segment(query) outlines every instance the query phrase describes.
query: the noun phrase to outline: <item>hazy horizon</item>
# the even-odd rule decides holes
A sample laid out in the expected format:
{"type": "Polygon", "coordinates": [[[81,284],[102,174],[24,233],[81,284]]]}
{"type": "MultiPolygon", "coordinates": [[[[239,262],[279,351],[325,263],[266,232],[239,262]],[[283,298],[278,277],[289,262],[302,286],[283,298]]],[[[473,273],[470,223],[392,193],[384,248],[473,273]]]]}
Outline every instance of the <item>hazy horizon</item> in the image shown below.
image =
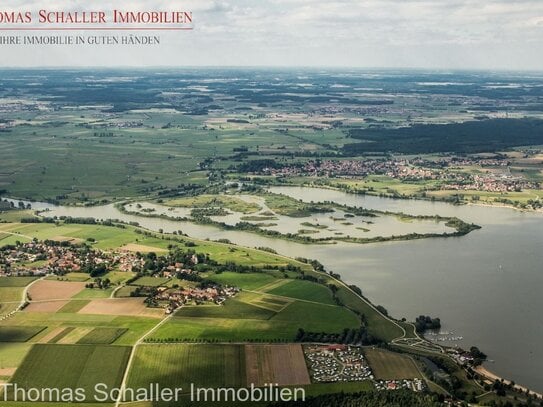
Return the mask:
{"type": "MultiPolygon", "coordinates": [[[[160,32],[161,45],[139,46],[101,45],[97,46],[28,46],[0,45],[3,55],[0,66],[9,67],[152,67],[293,67],[383,69],[477,70],[494,71],[541,71],[543,64],[543,3],[539,0],[520,0],[513,3],[503,0],[474,1],[470,0],[330,0],[271,0],[265,3],[248,0],[223,1],[211,0],[188,0],[176,3],[148,0],[126,3],[57,0],[49,6],[35,0],[14,0],[1,11],[35,11],[42,9],[76,11],[109,10],[122,7],[137,11],[156,10],[193,10],[194,30],[181,32],[160,32]]],[[[24,32],[20,35],[46,35],[41,32],[24,32]]],[[[0,36],[11,36],[13,32],[0,30],[0,36]]],[[[108,33],[87,31],[86,35],[104,35],[108,33]]],[[[60,32],[48,32],[48,35],[65,35],[60,32]]]]}
{"type": "Polygon", "coordinates": [[[534,69],[478,68],[435,68],[413,67],[383,67],[331,66],[305,66],[301,65],[297,66],[278,65],[274,66],[262,65],[246,65],[232,66],[210,65],[157,65],[153,66],[117,65],[105,65],[87,66],[79,65],[49,66],[45,65],[41,66],[38,65],[34,66],[0,66],[0,70],[157,70],[161,69],[168,70],[187,70],[196,69],[219,70],[268,70],[287,71],[291,70],[310,71],[342,71],[386,73],[403,72],[415,72],[421,74],[438,74],[447,75],[476,73],[495,74],[526,74],[543,75],[543,68],[538,70],[534,69]]]}

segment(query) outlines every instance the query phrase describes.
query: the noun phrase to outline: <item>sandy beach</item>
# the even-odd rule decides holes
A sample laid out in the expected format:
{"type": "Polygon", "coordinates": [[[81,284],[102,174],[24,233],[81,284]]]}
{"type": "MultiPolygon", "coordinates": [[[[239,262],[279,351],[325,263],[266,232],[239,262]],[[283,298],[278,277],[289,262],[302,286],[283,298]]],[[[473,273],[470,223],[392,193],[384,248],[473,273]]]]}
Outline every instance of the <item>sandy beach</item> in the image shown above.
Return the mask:
{"type": "MultiPolygon", "coordinates": [[[[474,370],[482,376],[492,381],[499,380],[503,380],[504,383],[509,384],[511,383],[511,381],[503,379],[494,373],[490,371],[483,366],[477,366],[474,370]]],[[[515,383],[514,388],[519,390],[523,392],[529,391],[529,394],[534,395],[539,398],[543,398],[543,394],[530,390],[525,387],[515,383]]]]}

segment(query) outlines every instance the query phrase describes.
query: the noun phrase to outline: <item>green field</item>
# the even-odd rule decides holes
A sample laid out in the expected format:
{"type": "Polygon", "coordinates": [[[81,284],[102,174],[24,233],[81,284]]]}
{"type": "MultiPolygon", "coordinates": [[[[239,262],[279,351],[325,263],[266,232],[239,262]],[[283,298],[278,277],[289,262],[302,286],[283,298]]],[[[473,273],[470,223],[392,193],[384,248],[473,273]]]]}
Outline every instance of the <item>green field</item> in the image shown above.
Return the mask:
{"type": "Polygon", "coordinates": [[[0,287],[24,287],[29,284],[33,281],[37,279],[37,277],[0,277],[0,287]]]}
{"type": "Polygon", "coordinates": [[[90,280],[90,276],[88,273],[72,272],[66,274],[62,276],[50,276],[45,279],[52,280],[72,281],[75,282],[84,282],[90,280]]]}
{"type": "Polygon", "coordinates": [[[305,328],[307,325],[307,330],[315,332],[339,332],[340,327],[347,328],[354,328],[360,325],[358,317],[350,311],[342,307],[295,301],[278,314],[275,318],[276,320],[285,321],[292,323],[296,322],[300,326],[305,328]]]}
{"type": "Polygon", "coordinates": [[[19,304],[15,303],[5,304],[0,303],[0,316],[6,315],[16,310],[17,309],[19,304]]]}
{"type": "Polygon", "coordinates": [[[104,298],[108,298],[110,297],[112,292],[113,292],[113,288],[104,289],[92,288],[86,288],[81,291],[73,296],[72,298],[77,299],[87,299],[104,298]]]}
{"type": "Polygon", "coordinates": [[[108,279],[110,280],[112,285],[117,285],[135,276],[135,273],[129,272],[115,271],[111,271],[101,277],[103,279],[108,279]]]}
{"type": "Polygon", "coordinates": [[[369,332],[374,336],[382,339],[383,340],[390,341],[403,335],[402,329],[397,325],[386,318],[372,307],[368,302],[361,300],[359,296],[342,285],[338,285],[338,290],[336,294],[345,306],[362,314],[366,317],[369,332]]]}
{"type": "Polygon", "coordinates": [[[114,342],[125,333],[126,333],[127,329],[125,328],[104,328],[100,327],[94,329],[83,337],[76,343],[81,344],[110,344],[114,342]]]}
{"type": "Polygon", "coordinates": [[[72,300],[65,305],[56,312],[63,313],[76,313],[82,309],[84,307],[90,303],[90,300],[72,300]]]}
{"type": "Polygon", "coordinates": [[[147,277],[142,277],[130,284],[133,285],[146,286],[155,287],[163,285],[169,281],[171,279],[167,278],[147,277]]]}
{"type": "Polygon", "coordinates": [[[402,379],[423,378],[414,361],[409,356],[380,349],[366,349],[365,355],[376,379],[383,380],[397,380],[402,379]]]}
{"type": "Polygon", "coordinates": [[[310,396],[314,396],[322,394],[337,393],[355,393],[365,391],[372,391],[375,389],[374,385],[371,381],[367,380],[368,381],[356,382],[347,382],[325,383],[320,383],[303,386],[306,391],[306,395],[310,396]]]}
{"type": "Polygon", "coordinates": [[[19,366],[22,361],[31,348],[33,344],[27,342],[25,343],[6,343],[2,342],[0,345],[0,368],[13,368],[19,366]]]}
{"type": "Polygon", "coordinates": [[[323,285],[303,280],[294,280],[265,292],[272,294],[299,299],[327,304],[335,304],[335,303],[332,297],[332,293],[330,289],[323,285]]]}
{"type": "Polygon", "coordinates": [[[229,299],[222,306],[214,305],[186,306],[181,308],[176,314],[176,318],[178,316],[184,318],[190,317],[199,318],[217,318],[240,319],[250,319],[267,320],[271,318],[275,315],[275,312],[240,301],[236,299],[229,299]]]}
{"type": "MultiPolygon", "coordinates": [[[[202,183],[207,181],[206,173],[188,172],[196,169],[199,161],[207,157],[211,141],[224,152],[231,152],[233,145],[237,145],[239,133],[232,131],[225,131],[219,143],[208,131],[194,129],[179,131],[179,129],[159,130],[166,123],[159,124],[154,137],[148,138],[151,127],[136,129],[117,129],[118,140],[125,139],[122,145],[112,143],[102,144],[98,138],[93,137],[94,130],[81,128],[79,123],[89,123],[89,120],[82,120],[81,116],[86,114],[93,115],[93,110],[60,119],[67,121],[62,125],[40,120],[34,121],[32,126],[17,127],[16,131],[2,138],[0,159],[2,171],[26,157],[30,160],[27,169],[9,176],[2,175],[2,182],[8,178],[14,181],[9,191],[13,196],[30,197],[41,199],[45,197],[54,197],[61,193],[66,193],[73,199],[81,199],[83,194],[89,198],[102,197],[134,196],[141,193],[142,182],[152,185],[178,185],[181,177],[185,182],[202,183]],[[127,184],[127,177],[134,162],[140,163],[138,172],[143,171],[127,184]],[[169,143],[173,140],[176,147],[175,160],[167,160],[172,153],[172,149],[156,142],[160,139],[169,143]],[[58,156],[58,151],[71,150],[74,142],[78,145],[69,156],[58,156]],[[127,152],[128,148],[130,157],[120,158],[120,151],[127,152]],[[74,183],[79,186],[77,192],[68,187],[74,183]],[[160,181],[155,179],[155,175],[160,173],[160,181]],[[43,145],[39,150],[35,148],[36,144],[43,145]],[[138,146],[131,144],[137,140],[138,146]]],[[[195,123],[193,119],[180,115],[167,115],[155,113],[150,121],[158,123],[162,120],[176,122],[195,123]]],[[[122,115],[127,120],[139,120],[148,115],[127,113],[122,115]]],[[[260,138],[264,141],[264,137],[253,137],[256,143],[260,138]]]]}
{"type": "MultiPolygon", "coordinates": [[[[204,316],[210,312],[204,307],[191,309],[191,316],[187,317],[181,312],[154,332],[149,339],[157,341],[230,341],[234,342],[243,341],[293,341],[299,327],[312,332],[321,332],[338,333],[347,328],[357,328],[360,323],[358,317],[353,313],[342,307],[295,301],[269,319],[250,319],[232,318],[226,312],[222,318],[218,315],[219,309],[213,311],[213,317],[204,316]]],[[[259,309],[258,316],[263,315],[259,309]]]]}
{"type": "MultiPolygon", "coordinates": [[[[29,210],[11,210],[6,212],[7,211],[0,212],[0,222],[4,222],[11,223],[19,222],[23,218],[34,217],[33,211],[29,210]]],[[[0,231],[0,243],[3,244],[4,239],[11,236],[8,234],[2,234],[0,231]]]]}
{"type": "Polygon", "coordinates": [[[298,328],[289,323],[273,322],[266,320],[221,319],[217,318],[176,318],[169,321],[158,329],[150,338],[156,341],[229,341],[233,342],[246,341],[271,341],[276,339],[287,341],[292,340],[298,328]]]}
{"type": "Polygon", "coordinates": [[[240,212],[245,214],[254,213],[262,208],[256,203],[247,202],[236,196],[222,195],[199,195],[201,196],[174,199],[165,202],[166,205],[171,206],[194,208],[206,208],[215,207],[228,209],[235,212],[240,212]]]}
{"type": "Polygon", "coordinates": [[[442,199],[459,195],[462,201],[467,202],[486,204],[504,205],[503,201],[506,200],[505,204],[511,205],[516,202],[521,204],[525,204],[530,200],[539,200],[543,199],[543,190],[527,190],[520,192],[508,191],[510,192],[492,192],[488,191],[466,190],[456,191],[458,190],[440,190],[436,191],[428,191],[427,194],[430,197],[434,197],[442,199]]]}
{"type": "Polygon", "coordinates": [[[22,298],[23,288],[24,287],[10,286],[6,286],[4,287],[0,287],[0,303],[5,302],[20,302],[22,298]]]}
{"type": "Polygon", "coordinates": [[[67,327],[65,328],[64,328],[56,335],[47,342],[53,344],[57,343],[64,338],[73,332],[76,328],[74,327],[67,327]]]}
{"type": "Polygon", "coordinates": [[[316,205],[308,204],[285,195],[266,193],[264,196],[266,205],[273,211],[278,214],[293,217],[303,217],[312,216],[310,215],[315,212],[316,205]]]}
{"type": "Polygon", "coordinates": [[[153,318],[124,316],[102,315],[77,314],[73,313],[54,313],[22,312],[16,314],[9,319],[9,323],[15,326],[29,327],[46,325],[48,328],[31,340],[38,340],[56,329],[61,327],[91,328],[95,327],[120,329],[125,328],[129,330],[116,341],[115,345],[132,345],[146,332],[152,328],[157,323],[157,319],[153,318]]]}
{"type": "Polygon", "coordinates": [[[0,316],[9,314],[10,313],[18,308],[21,302],[24,288],[23,287],[9,286],[0,287],[0,316]]]}
{"type": "Polygon", "coordinates": [[[135,291],[136,287],[134,286],[124,286],[120,288],[115,292],[115,297],[117,298],[126,297],[130,297],[130,294],[135,291]]]}
{"type": "Polygon", "coordinates": [[[0,342],[26,342],[47,328],[44,326],[14,326],[0,325],[0,342]]]}
{"type": "MultiPolygon", "coordinates": [[[[34,237],[41,240],[50,239],[59,235],[69,237],[78,238],[84,240],[89,237],[96,238],[97,242],[94,247],[98,249],[110,249],[119,247],[139,240],[139,244],[153,245],[156,241],[162,246],[168,245],[159,239],[150,238],[134,233],[133,229],[125,229],[96,225],[84,225],[62,224],[58,226],[49,224],[9,224],[2,226],[2,229],[19,232],[22,235],[34,237]]],[[[22,241],[29,241],[23,236],[12,236],[3,240],[1,244],[14,244],[17,240],[22,241]]],[[[72,275],[75,281],[80,281],[88,278],[88,275],[84,273],[69,273],[66,278],[70,279],[72,275]]]]}
{"type": "Polygon", "coordinates": [[[245,290],[256,290],[259,288],[276,280],[276,278],[267,273],[246,273],[223,272],[223,273],[210,275],[209,279],[221,284],[239,287],[245,290]]]}
{"type": "Polygon", "coordinates": [[[133,388],[146,387],[151,383],[159,383],[162,387],[177,388],[181,387],[187,391],[191,382],[198,386],[219,387],[241,387],[246,384],[245,371],[244,345],[199,345],[175,344],[173,345],[143,345],[138,347],[135,355],[133,367],[130,372],[128,386],[133,388]]]}
{"type": "Polygon", "coordinates": [[[17,370],[11,381],[23,388],[53,388],[60,389],[69,388],[73,389],[84,388],[88,401],[94,401],[94,386],[98,383],[105,383],[110,389],[119,386],[130,354],[130,347],[95,345],[48,345],[36,344],[28,353],[21,366],[17,370]]]}

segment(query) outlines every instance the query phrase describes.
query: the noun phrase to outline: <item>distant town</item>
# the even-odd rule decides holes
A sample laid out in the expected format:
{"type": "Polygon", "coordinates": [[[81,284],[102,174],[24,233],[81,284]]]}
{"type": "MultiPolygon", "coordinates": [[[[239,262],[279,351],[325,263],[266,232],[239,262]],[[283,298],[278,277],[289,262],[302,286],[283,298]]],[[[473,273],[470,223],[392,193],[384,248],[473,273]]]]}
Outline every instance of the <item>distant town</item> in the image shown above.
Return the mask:
{"type": "Polygon", "coordinates": [[[466,158],[448,157],[433,161],[420,158],[410,159],[395,159],[381,160],[371,159],[349,160],[312,160],[302,164],[281,166],[266,167],[256,173],[263,175],[272,175],[278,177],[286,177],[299,176],[341,178],[358,177],[366,177],[372,175],[384,175],[393,179],[405,181],[436,180],[441,181],[440,188],[444,190],[472,190],[494,192],[519,192],[525,189],[540,189],[540,183],[528,181],[519,176],[512,175],[508,169],[510,162],[504,158],[466,158]],[[463,171],[459,167],[475,165],[482,167],[496,167],[504,169],[498,173],[492,172],[480,174],[473,174],[463,171]]]}

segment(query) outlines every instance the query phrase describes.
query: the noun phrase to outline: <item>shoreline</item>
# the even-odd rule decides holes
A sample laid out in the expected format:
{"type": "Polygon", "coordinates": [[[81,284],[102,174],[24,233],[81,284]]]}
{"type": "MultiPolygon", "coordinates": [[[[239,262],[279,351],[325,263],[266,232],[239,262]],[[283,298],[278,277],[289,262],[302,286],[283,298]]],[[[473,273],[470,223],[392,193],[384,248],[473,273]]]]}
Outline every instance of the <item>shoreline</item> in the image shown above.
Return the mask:
{"type": "Polygon", "coordinates": [[[543,213],[543,208],[535,209],[528,209],[516,207],[513,205],[500,203],[500,202],[491,203],[487,202],[474,202],[466,200],[462,200],[459,204],[456,204],[449,202],[445,199],[437,197],[433,200],[427,197],[426,198],[414,196],[404,196],[396,197],[388,195],[381,196],[379,193],[367,192],[363,193],[355,191],[351,191],[344,188],[326,184],[322,185],[318,185],[311,183],[307,184],[302,182],[301,184],[273,184],[268,186],[288,186],[299,187],[320,188],[340,191],[349,194],[366,196],[380,197],[398,200],[413,200],[427,202],[439,202],[446,203],[453,206],[462,205],[470,205],[486,207],[503,208],[510,209],[521,212],[530,213],[543,213]]]}
{"type": "MultiPolygon", "coordinates": [[[[507,384],[511,383],[511,381],[506,380],[490,371],[482,366],[475,368],[476,372],[485,378],[492,381],[499,380],[507,384]]],[[[515,384],[514,388],[525,393],[527,391],[531,394],[541,399],[543,395],[519,384],[515,384]]],[[[140,213],[123,210],[120,210],[123,213],[130,214],[136,216],[155,218],[161,218],[161,216],[153,215],[148,215],[140,213]]],[[[493,207],[505,207],[505,205],[496,205],[481,203],[467,203],[471,205],[493,207]]],[[[148,229],[140,225],[130,225],[140,229],[146,230],[152,233],[156,233],[160,234],[160,232],[152,229],[148,229]]],[[[518,210],[524,212],[536,212],[536,211],[524,210],[510,206],[507,208],[518,210]]],[[[336,190],[346,193],[353,193],[339,189],[331,187],[327,187],[327,189],[336,190]]],[[[186,236],[193,240],[205,242],[205,240],[196,238],[191,236],[186,236]]],[[[365,298],[364,301],[373,307],[373,302],[365,298]]],[[[348,288],[348,284],[342,280],[339,280],[340,283],[348,288]]],[[[212,241],[215,243],[230,245],[234,243],[227,243],[212,241]]],[[[280,256],[290,260],[297,261],[287,256],[280,255],[280,256]]],[[[175,221],[177,219],[166,216],[166,219],[175,221]]],[[[118,206],[123,203],[117,202],[119,203],[113,204],[119,209],[118,206]]],[[[119,222],[129,226],[130,224],[124,221],[119,222]]],[[[309,188],[319,188],[322,186],[312,186],[309,188]]],[[[385,243],[383,242],[371,242],[371,244],[380,243],[385,243]]],[[[248,247],[249,249],[258,250],[257,248],[248,247]]],[[[388,197],[382,197],[386,199],[395,199],[388,197]]],[[[426,199],[418,199],[416,200],[427,201],[426,199]]],[[[6,199],[16,200],[16,198],[8,198],[6,199]]],[[[43,216],[43,213],[39,213],[38,216],[43,216]]],[[[543,213],[543,209],[537,211],[543,213]]],[[[387,317],[391,320],[394,320],[394,318],[387,317]]],[[[41,210],[37,210],[37,212],[44,212],[41,210]]],[[[313,242],[309,242],[309,244],[314,244],[313,242]]],[[[357,195],[361,195],[356,193],[352,194],[357,195]]],[[[444,202],[450,205],[450,203],[444,202]]],[[[278,255],[276,252],[274,255],[278,255]]]]}
{"type": "Polygon", "coordinates": [[[466,202],[466,205],[470,205],[484,207],[500,208],[511,209],[519,212],[528,213],[536,213],[543,214],[543,208],[537,209],[526,209],[518,208],[514,206],[506,204],[497,203],[491,204],[493,203],[468,202],[466,202]]]}
{"type": "MultiPolygon", "coordinates": [[[[492,372],[482,365],[475,367],[474,371],[485,378],[493,382],[497,380],[502,381],[509,386],[512,382],[511,381],[503,378],[492,372]]],[[[515,383],[513,388],[520,391],[524,393],[528,392],[528,394],[535,396],[540,399],[543,399],[543,394],[532,390],[524,386],[515,383]]]]}
{"type": "MultiPolygon", "coordinates": [[[[326,184],[320,185],[302,182],[301,184],[270,184],[266,186],[267,188],[274,187],[282,187],[286,186],[293,187],[297,187],[320,188],[343,192],[349,194],[365,196],[363,195],[398,200],[412,200],[426,202],[439,202],[448,204],[453,206],[464,205],[470,205],[483,207],[504,208],[526,213],[536,213],[543,214],[543,208],[533,209],[520,208],[513,205],[496,202],[492,203],[488,202],[472,201],[464,200],[457,204],[452,203],[442,198],[437,198],[433,200],[427,197],[407,196],[396,197],[388,195],[383,196],[377,193],[367,192],[363,193],[355,191],[351,191],[344,188],[326,184]]],[[[70,203],[66,203],[60,202],[56,204],[52,204],[45,199],[41,200],[25,198],[19,198],[11,196],[0,196],[0,199],[5,199],[15,201],[32,202],[37,202],[59,206],[75,207],[98,206],[102,205],[98,203],[90,205],[81,205],[70,203]]],[[[129,202],[135,200],[147,200],[151,197],[145,196],[140,197],[122,198],[111,197],[112,201],[107,204],[112,204],[123,203],[123,201],[129,202]]]]}

